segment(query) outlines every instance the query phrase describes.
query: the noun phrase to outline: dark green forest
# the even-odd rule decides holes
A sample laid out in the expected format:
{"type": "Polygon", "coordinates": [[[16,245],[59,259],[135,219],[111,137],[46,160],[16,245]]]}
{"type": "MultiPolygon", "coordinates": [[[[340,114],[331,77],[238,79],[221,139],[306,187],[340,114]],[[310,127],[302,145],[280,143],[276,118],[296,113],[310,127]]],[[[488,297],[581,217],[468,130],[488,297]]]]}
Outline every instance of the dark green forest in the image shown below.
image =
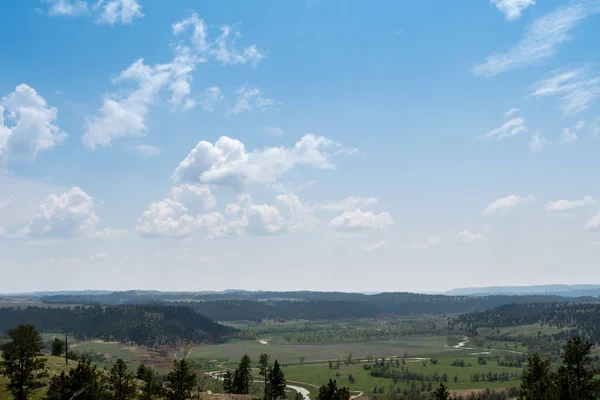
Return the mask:
{"type": "Polygon", "coordinates": [[[15,308],[0,308],[0,332],[5,332],[12,327],[22,324],[33,324],[42,332],[67,332],[81,340],[92,338],[150,346],[161,345],[171,345],[187,342],[220,341],[236,331],[235,329],[219,324],[187,307],[158,305],[138,305],[104,306],[95,305],[54,308],[37,307],[15,308]]]}

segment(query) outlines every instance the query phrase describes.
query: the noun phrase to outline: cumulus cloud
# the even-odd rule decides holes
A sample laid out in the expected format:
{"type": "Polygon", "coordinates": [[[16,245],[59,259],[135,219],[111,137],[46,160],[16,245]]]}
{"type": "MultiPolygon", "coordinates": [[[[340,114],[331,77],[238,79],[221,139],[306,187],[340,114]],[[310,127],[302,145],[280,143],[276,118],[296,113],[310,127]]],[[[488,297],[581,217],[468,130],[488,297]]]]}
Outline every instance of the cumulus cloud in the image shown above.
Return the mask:
{"type": "Polygon", "coordinates": [[[215,207],[216,203],[216,199],[212,194],[208,186],[204,185],[199,185],[184,184],[171,188],[170,195],[172,199],[186,206],[189,210],[193,211],[209,210],[215,207]]]}
{"type": "Polygon", "coordinates": [[[538,98],[555,96],[559,98],[561,104],[560,108],[565,116],[570,116],[581,112],[589,108],[593,101],[600,96],[600,76],[593,73],[589,67],[579,67],[575,68],[554,70],[548,77],[534,84],[529,96],[538,98]]]}
{"type": "Polygon", "coordinates": [[[520,118],[514,118],[507,121],[500,127],[488,132],[480,138],[487,141],[492,140],[500,141],[505,139],[516,135],[523,132],[527,132],[524,119],[519,117],[520,118]]]}
{"type": "Polygon", "coordinates": [[[349,233],[369,232],[383,229],[396,223],[388,212],[384,212],[377,214],[372,211],[363,211],[359,208],[353,211],[346,211],[340,215],[331,220],[327,226],[336,232],[349,233]]]}
{"type": "MultiPolygon", "coordinates": [[[[473,68],[473,74],[491,77],[512,69],[531,65],[540,61],[556,55],[560,46],[571,38],[571,31],[590,15],[600,11],[597,1],[571,1],[570,3],[546,14],[532,22],[527,29],[523,38],[508,51],[491,54],[484,63],[478,65],[473,68]]],[[[504,0],[497,3],[510,4],[523,3],[516,0],[504,0]]]]}
{"type": "Polygon", "coordinates": [[[125,24],[130,24],[136,19],[145,16],[141,11],[141,6],[137,0],[101,0],[97,1],[75,0],[43,0],[49,4],[48,14],[55,16],[69,16],[73,17],[77,16],[90,15],[96,16],[98,23],[113,25],[118,23],[125,24]]]}
{"type": "Polygon", "coordinates": [[[361,247],[364,251],[371,252],[377,251],[387,246],[387,242],[385,241],[379,241],[381,242],[373,243],[366,243],[362,245],[361,246],[361,247]]]}
{"type": "Polygon", "coordinates": [[[414,243],[410,245],[411,248],[416,249],[427,249],[434,246],[438,245],[441,243],[441,239],[439,236],[435,236],[430,238],[425,242],[423,243],[414,243]]]}
{"type": "Polygon", "coordinates": [[[227,186],[237,189],[243,188],[249,184],[258,183],[274,183],[277,179],[297,165],[309,165],[322,169],[334,169],[328,149],[337,145],[333,140],[324,137],[307,134],[300,139],[293,147],[271,147],[247,152],[244,143],[226,136],[219,138],[215,144],[201,140],[176,169],[172,177],[175,182],[203,183],[227,186]]]}
{"type": "Polygon", "coordinates": [[[353,210],[357,208],[363,207],[369,207],[378,204],[378,199],[374,197],[358,197],[350,196],[345,199],[340,201],[334,202],[330,202],[322,205],[318,208],[329,211],[348,211],[353,210]]]}
{"type": "Polygon", "coordinates": [[[228,110],[228,114],[232,114],[236,115],[242,112],[251,111],[254,109],[258,109],[262,111],[266,111],[270,107],[274,105],[275,101],[269,98],[263,96],[262,90],[250,85],[246,84],[241,86],[235,91],[236,97],[236,102],[230,110],[228,110]]]}
{"type": "Polygon", "coordinates": [[[514,208],[521,204],[528,204],[535,200],[535,196],[531,194],[527,196],[523,197],[518,195],[512,194],[511,195],[498,199],[489,204],[483,213],[487,216],[491,215],[498,212],[505,212],[514,208]]]}
{"type": "Polygon", "coordinates": [[[545,139],[539,132],[535,132],[532,136],[529,147],[531,152],[534,153],[538,153],[542,152],[545,148],[547,144],[547,139],[545,139]]]}
{"type": "Polygon", "coordinates": [[[597,206],[598,202],[590,196],[585,196],[579,200],[558,200],[549,202],[546,206],[545,209],[550,212],[554,212],[559,213],[564,212],[571,211],[578,208],[590,205],[591,206],[597,206]]]}
{"type": "Polygon", "coordinates": [[[485,236],[482,234],[478,234],[467,231],[463,231],[459,233],[458,232],[456,239],[458,244],[465,245],[472,245],[482,241],[485,240],[485,236]]]}
{"type": "Polygon", "coordinates": [[[73,187],[67,191],[58,195],[54,193],[50,194],[40,206],[40,210],[31,220],[28,225],[19,231],[18,236],[27,236],[40,239],[65,238],[73,237],[79,235],[93,235],[99,220],[94,210],[94,203],[92,198],[79,187],[73,187]]]}
{"type": "Polygon", "coordinates": [[[47,151],[53,148],[65,140],[68,135],[54,124],[57,117],[58,111],[55,107],[50,107],[42,97],[31,87],[25,84],[19,84],[14,91],[0,100],[0,164],[7,164],[13,161],[23,161],[30,162],[34,160],[40,152],[47,151]],[[10,125],[5,125],[5,113],[10,125]]]}
{"type": "Polygon", "coordinates": [[[506,19],[510,21],[515,20],[521,17],[523,11],[529,7],[536,4],[536,0],[491,0],[491,3],[495,5],[498,9],[500,11],[506,15],[506,19]]]}

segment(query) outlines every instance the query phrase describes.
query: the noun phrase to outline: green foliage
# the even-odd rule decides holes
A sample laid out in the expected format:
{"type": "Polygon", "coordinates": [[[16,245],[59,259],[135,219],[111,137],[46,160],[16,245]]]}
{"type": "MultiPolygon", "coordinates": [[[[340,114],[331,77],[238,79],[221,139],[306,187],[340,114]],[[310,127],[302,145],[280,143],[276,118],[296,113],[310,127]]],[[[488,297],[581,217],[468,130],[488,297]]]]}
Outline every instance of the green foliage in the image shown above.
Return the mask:
{"type": "Polygon", "coordinates": [[[268,377],[268,388],[269,394],[268,398],[274,400],[284,399],[287,397],[285,389],[286,387],[286,380],[283,373],[277,360],[275,360],[273,367],[269,372],[268,377]]]}
{"type": "Polygon", "coordinates": [[[266,400],[267,394],[267,390],[268,378],[267,380],[269,369],[269,365],[268,363],[270,355],[264,353],[259,356],[259,376],[263,377],[264,381],[264,395],[266,400]]]}
{"type": "Polygon", "coordinates": [[[65,345],[64,341],[58,338],[54,338],[51,348],[51,354],[54,356],[59,356],[64,355],[65,345]]]}
{"type": "Polygon", "coordinates": [[[167,379],[169,383],[166,399],[169,400],[185,400],[190,398],[197,385],[197,376],[192,370],[188,361],[184,359],[180,360],[175,360],[173,370],[168,374],[167,379]]]}
{"type": "Polygon", "coordinates": [[[153,369],[143,364],[140,364],[137,370],[136,376],[142,383],[140,399],[143,400],[152,400],[162,395],[163,391],[163,387],[162,382],[159,381],[157,372],[153,369]]]}
{"type": "Polygon", "coordinates": [[[133,398],[136,393],[136,387],[133,374],[128,370],[127,366],[123,360],[119,358],[111,368],[108,376],[107,383],[108,389],[112,394],[113,400],[128,400],[133,398]]]}
{"type": "Polygon", "coordinates": [[[330,379],[328,384],[320,386],[317,398],[319,400],[349,400],[350,396],[350,390],[346,387],[338,388],[335,380],[330,379]]]}
{"type": "Polygon", "coordinates": [[[77,394],[77,400],[106,400],[110,395],[106,388],[106,382],[102,373],[97,370],[96,366],[92,366],[89,361],[78,363],[77,367],[70,370],[67,375],[64,371],[58,376],[53,377],[50,382],[48,390],[44,399],[47,400],[68,400],[77,394]]]}
{"type": "Polygon", "coordinates": [[[244,355],[242,358],[238,367],[233,374],[233,379],[232,383],[233,393],[238,394],[248,394],[250,390],[250,386],[252,382],[252,377],[251,360],[248,355],[244,355]]]}
{"type": "Polygon", "coordinates": [[[224,392],[227,393],[234,393],[234,389],[233,382],[234,374],[230,371],[228,370],[224,373],[223,378],[223,384],[224,392]]]}
{"type": "Polygon", "coordinates": [[[39,333],[33,325],[24,324],[8,331],[8,337],[12,340],[0,346],[0,350],[3,358],[0,364],[0,369],[3,375],[9,379],[8,389],[12,392],[15,400],[26,400],[33,391],[43,386],[40,379],[43,376],[38,372],[43,370],[45,365],[46,359],[42,357],[43,342],[39,333]]]}
{"type": "Polygon", "coordinates": [[[433,393],[433,399],[436,400],[451,400],[450,393],[447,388],[443,383],[440,383],[440,387],[436,389],[433,393]]]}
{"type": "Polygon", "coordinates": [[[543,359],[539,354],[534,354],[528,358],[528,363],[523,372],[523,380],[518,395],[518,400],[551,400],[555,391],[551,367],[551,361],[547,359],[543,359]]]}

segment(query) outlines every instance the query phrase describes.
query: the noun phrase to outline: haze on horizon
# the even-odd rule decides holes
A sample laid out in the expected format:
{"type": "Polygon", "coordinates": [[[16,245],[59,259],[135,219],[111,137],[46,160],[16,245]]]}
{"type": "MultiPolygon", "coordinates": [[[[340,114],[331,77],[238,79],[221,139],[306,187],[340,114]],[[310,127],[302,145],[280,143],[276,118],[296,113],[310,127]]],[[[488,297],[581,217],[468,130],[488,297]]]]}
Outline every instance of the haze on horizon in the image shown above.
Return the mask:
{"type": "Polygon", "coordinates": [[[5,40],[0,73],[0,293],[71,290],[249,290],[390,291],[437,292],[466,287],[600,283],[600,189],[598,185],[600,130],[600,62],[596,44],[600,18],[600,0],[545,1],[413,2],[348,3],[341,0],[241,3],[230,0],[200,4],[187,0],[169,6],[157,1],[30,0],[6,4],[0,18],[5,40]]]}

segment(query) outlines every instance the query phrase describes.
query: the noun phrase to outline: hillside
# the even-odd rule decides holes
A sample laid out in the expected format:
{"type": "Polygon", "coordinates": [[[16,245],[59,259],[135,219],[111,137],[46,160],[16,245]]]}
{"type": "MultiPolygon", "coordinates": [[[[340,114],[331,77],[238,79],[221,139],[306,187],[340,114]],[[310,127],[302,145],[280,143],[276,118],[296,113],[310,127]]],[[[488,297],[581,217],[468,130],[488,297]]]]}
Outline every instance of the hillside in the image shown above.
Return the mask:
{"type": "Polygon", "coordinates": [[[234,333],[234,329],[217,323],[187,307],[160,305],[143,305],[104,306],[95,305],[85,307],[79,306],[56,308],[45,307],[9,308],[0,308],[0,332],[4,334],[8,329],[23,323],[33,324],[42,332],[62,332],[66,331],[81,340],[96,338],[108,341],[132,342],[141,345],[173,345],[183,342],[219,341],[229,334],[234,333]]]}
{"type": "MultiPolygon", "coordinates": [[[[64,358],[51,356],[46,356],[47,359],[45,371],[48,373],[48,377],[43,380],[45,383],[49,382],[52,377],[77,366],[77,362],[69,361],[69,365],[66,365],[64,358]]],[[[4,376],[0,375],[0,400],[12,400],[12,395],[7,389],[8,380],[4,376]]],[[[46,388],[41,388],[34,393],[31,397],[32,400],[42,399],[46,391],[46,388]]]]}

